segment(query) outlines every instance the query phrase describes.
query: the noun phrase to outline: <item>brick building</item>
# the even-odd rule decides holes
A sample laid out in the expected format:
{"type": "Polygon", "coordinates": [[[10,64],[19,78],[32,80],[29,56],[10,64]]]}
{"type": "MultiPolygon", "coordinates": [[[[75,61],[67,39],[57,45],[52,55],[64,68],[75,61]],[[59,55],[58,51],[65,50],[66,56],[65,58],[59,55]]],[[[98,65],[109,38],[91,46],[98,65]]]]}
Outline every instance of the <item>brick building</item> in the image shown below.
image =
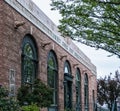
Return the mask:
{"type": "Polygon", "coordinates": [[[94,111],[94,105],[96,101],[97,92],[96,91],[97,87],[96,86],[96,68],[91,62],[89,58],[73,43],[70,39],[61,37],[55,25],[31,0],[0,0],[0,83],[8,87],[12,94],[16,93],[17,88],[21,86],[22,83],[31,83],[36,78],[40,78],[45,83],[50,85],[54,89],[53,94],[53,103],[50,108],[45,108],[42,110],[48,111],[46,110],[53,111],[64,111],[65,108],[75,109],[77,111],[94,111]]]}

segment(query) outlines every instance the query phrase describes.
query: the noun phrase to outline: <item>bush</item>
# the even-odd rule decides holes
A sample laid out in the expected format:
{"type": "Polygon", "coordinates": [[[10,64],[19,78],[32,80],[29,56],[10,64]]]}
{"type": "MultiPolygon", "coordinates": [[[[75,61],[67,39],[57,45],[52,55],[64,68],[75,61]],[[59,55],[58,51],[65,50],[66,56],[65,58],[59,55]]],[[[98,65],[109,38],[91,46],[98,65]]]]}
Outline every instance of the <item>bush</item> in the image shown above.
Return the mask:
{"type": "Polygon", "coordinates": [[[36,79],[38,80],[35,80],[33,84],[31,85],[26,84],[21,86],[21,88],[19,88],[17,96],[17,100],[18,99],[21,106],[22,106],[26,103],[29,105],[33,104],[32,103],[37,105],[38,106],[42,108],[42,107],[46,107],[50,106],[52,102],[52,98],[53,92],[50,87],[49,87],[43,83],[42,83],[40,79],[36,79]]]}
{"type": "Polygon", "coordinates": [[[35,104],[33,104],[26,106],[22,106],[22,111],[39,111],[39,107],[35,104]]]}
{"type": "Polygon", "coordinates": [[[9,97],[9,91],[5,88],[1,86],[0,87],[0,111],[19,111],[20,108],[18,103],[13,97],[9,97]]]}

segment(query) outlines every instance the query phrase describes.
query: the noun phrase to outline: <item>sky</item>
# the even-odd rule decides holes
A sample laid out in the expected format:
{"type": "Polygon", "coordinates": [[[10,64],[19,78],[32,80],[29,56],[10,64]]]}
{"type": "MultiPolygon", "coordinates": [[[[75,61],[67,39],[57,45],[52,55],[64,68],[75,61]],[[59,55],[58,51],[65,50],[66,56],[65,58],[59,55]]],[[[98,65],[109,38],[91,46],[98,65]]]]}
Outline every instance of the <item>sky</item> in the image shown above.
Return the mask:
{"type": "MultiPolygon", "coordinates": [[[[104,78],[106,76],[104,75],[109,75],[110,73],[114,74],[116,70],[120,70],[120,59],[116,56],[115,55],[111,57],[107,57],[112,54],[110,53],[100,49],[98,50],[95,49],[85,45],[81,44],[77,42],[77,43],[75,42],[80,49],[81,51],[82,49],[83,53],[87,55],[90,59],[92,63],[96,66],[97,70],[97,78],[101,78],[100,77],[104,78]]],[[[57,26],[59,23],[59,21],[61,17],[59,13],[56,11],[51,11],[50,2],[52,0],[42,0],[44,1],[38,0],[31,0],[49,17],[57,26]]]]}

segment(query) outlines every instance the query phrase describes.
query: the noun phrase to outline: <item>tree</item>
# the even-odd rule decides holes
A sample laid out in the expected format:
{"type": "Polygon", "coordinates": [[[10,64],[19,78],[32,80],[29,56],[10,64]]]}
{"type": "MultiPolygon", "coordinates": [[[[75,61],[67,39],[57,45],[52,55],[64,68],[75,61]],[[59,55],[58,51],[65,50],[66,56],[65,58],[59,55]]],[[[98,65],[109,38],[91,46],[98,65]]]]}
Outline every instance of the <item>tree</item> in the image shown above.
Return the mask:
{"type": "Polygon", "coordinates": [[[100,105],[107,104],[109,109],[111,110],[109,111],[112,111],[113,104],[114,104],[116,100],[120,95],[120,75],[118,71],[115,72],[115,77],[113,78],[112,79],[111,74],[107,76],[106,76],[103,78],[98,79],[97,82],[97,89],[98,93],[97,94],[97,98],[98,102],[100,105]]]}
{"type": "Polygon", "coordinates": [[[52,101],[53,90],[48,86],[43,83],[40,79],[36,79],[32,85],[32,86],[29,84],[25,84],[20,87],[18,91],[17,98],[19,100],[19,104],[22,106],[26,104],[26,105],[30,105],[35,104],[41,108],[43,107],[47,107],[51,105],[52,101]]]}
{"type": "Polygon", "coordinates": [[[107,51],[113,54],[118,55],[119,58],[120,56],[120,0],[65,0],[52,0],[51,6],[52,6],[51,10],[58,10],[62,17],[60,21],[60,25],[58,26],[59,30],[63,36],[67,36],[72,38],[73,40],[77,40],[77,41],[89,46],[94,47],[97,49],[102,49],[107,51]]]}

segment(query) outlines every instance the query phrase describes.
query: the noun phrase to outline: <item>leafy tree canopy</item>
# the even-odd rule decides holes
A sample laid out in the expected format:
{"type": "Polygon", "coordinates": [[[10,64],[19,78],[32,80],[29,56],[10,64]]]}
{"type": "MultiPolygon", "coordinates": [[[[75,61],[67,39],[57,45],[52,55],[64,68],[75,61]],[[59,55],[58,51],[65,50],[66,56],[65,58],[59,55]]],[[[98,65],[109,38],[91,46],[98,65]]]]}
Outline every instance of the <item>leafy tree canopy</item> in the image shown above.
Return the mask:
{"type": "Polygon", "coordinates": [[[119,96],[120,98],[120,75],[118,71],[115,72],[115,77],[113,78],[112,79],[111,74],[103,78],[98,79],[97,82],[97,92],[98,90],[97,97],[98,103],[102,105],[105,104],[107,104],[109,109],[111,110],[109,111],[112,111],[112,108],[115,101],[119,96]]]}
{"type": "Polygon", "coordinates": [[[52,10],[59,10],[59,12],[62,16],[62,19],[60,20],[60,24],[58,27],[60,31],[64,36],[68,36],[75,40],[76,40],[84,44],[89,46],[94,47],[97,49],[99,49],[99,48],[107,51],[120,57],[120,0],[52,0],[51,7],[52,5],[52,10]]]}

